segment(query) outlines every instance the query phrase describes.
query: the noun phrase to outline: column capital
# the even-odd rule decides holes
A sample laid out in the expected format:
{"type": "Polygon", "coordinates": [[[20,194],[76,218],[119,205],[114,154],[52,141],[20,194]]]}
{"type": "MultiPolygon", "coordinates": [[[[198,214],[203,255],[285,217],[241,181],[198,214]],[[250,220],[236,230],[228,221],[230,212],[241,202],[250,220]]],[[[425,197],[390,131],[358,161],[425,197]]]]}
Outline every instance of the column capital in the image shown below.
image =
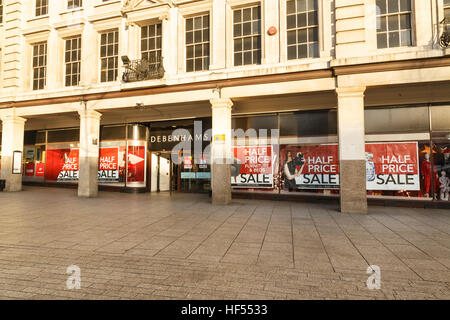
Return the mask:
{"type": "Polygon", "coordinates": [[[13,115],[4,115],[0,117],[0,118],[2,122],[14,122],[20,124],[24,124],[27,120],[25,118],[13,115]]]}
{"type": "Polygon", "coordinates": [[[84,109],[82,110],[78,110],[78,115],[79,113],[80,118],[91,118],[95,119],[100,120],[102,114],[94,110],[89,109],[85,110],[84,109]]]}
{"type": "Polygon", "coordinates": [[[232,100],[228,98],[212,98],[214,99],[210,99],[210,101],[212,108],[232,108],[233,104],[232,100]]]}
{"type": "Polygon", "coordinates": [[[364,96],[364,93],[366,89],[366,86],[341,86],[343,87],[338,87],[336,88],[336,92],[339,97],[350,96],[364,96]]]}

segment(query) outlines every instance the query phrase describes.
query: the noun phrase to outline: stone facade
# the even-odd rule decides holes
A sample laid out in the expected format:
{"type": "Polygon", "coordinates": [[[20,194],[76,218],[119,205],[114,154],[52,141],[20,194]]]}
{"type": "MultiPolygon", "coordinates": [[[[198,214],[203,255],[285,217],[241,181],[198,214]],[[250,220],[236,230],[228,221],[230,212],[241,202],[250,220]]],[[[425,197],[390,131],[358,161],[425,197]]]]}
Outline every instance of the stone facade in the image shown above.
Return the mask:
{"type": "MultiPolygon", "coordinates": [[[[376,0],[329,0],[317,1],[317,54],[306,58],[290,59],[288,50],[287,19],[291,4],[284,0],[243,0],[163,1],[135,0],[83,1],[82,7],[68,9],[66,1],[51,1],[46,14],[36,16],[35,4],[27,5],[22,1],[3,0],[3,21],[0,26],[0,117],[24,117],[26,130],[80,126],[79,113],[96,111],[102,114],[101,124],[124,122],[162,120],[198,116],[212,116],[216,124],[215,114],[220,115],[220,121],[228,122],[231,115],[280,111],[338,108],[342,182],[352,184],[341,196],[343,211],[365,213],[367,209],[362,177],[355,179],[354,174],[363,170],[364,121],[361,116],[365,106],[441,102],[450,101],[450,50],[439,46],[444,10],[444,0],[411,0],[410,15],[410,36],[408,45],[377,48],[377,15],[381,14],[376,0]],[[261,6],[261,63],[235,67],[233,37],[233,10],[256,4],[261,6]],[[161,44],[164,72],[163,78],[131,82],[122,82],[123,55],[132,60],[141,58],[141,27],[160,22],[162,27],[161,44]],[[209,13],[209,67],[202,71],[187,72],[186,59],[186,18],[209,13]],[[112,30],[117,31],[116,77],[113,81],[101,82],[101,35],[112,30]],[[79,83],[75,86],[65,86],[65,62],[66,40],[76,36],[81,37],[81,67],[79,83]],[[34,90],[33,59],[33,46],[44,41],[47,45],[44,89],[34,90]],[[214,111],[218,90],[221,98],[233,104],[231,112],[214,111]],[[141,113],[134,112],[137,102],[145,106],[141,113]]],[[[8,179],[6,157],[10,152],[3,143],[2,177],[8,179]]],[[[228,203],[230,198],[230,187],[216,191],[224,194],[219,202],[228,203]]],[[[218,179],[225,179],[229,174],[226,170],[218,169],[218,179]]],[[[10,135],[4,130],[16,130],[3,121],[3,137],[10,135]]],[[[213,182],[213,192],[225,184],[213,182]]],[[[86,167],[90,166],[91,159],[86,159],[86,167]]],[[[92,196],[95,192],[87,191],[85,195],[92,196]]],[[[87,189],[93,185],[86,181],[87,189]]],[[[88,124],[85,129],[94,130],[88,124]]],[[[84,179],[92,178],[90,173],[84,179]]]]}

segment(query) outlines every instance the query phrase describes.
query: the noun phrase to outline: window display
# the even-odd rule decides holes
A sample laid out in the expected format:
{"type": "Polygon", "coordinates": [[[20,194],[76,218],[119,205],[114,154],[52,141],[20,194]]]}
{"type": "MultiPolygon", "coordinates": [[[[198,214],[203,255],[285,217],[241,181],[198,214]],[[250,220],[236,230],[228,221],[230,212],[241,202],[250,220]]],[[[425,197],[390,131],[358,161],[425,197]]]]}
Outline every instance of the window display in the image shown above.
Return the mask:
{"type": "Polygon", "coordinates": [[[325,144],[321,145],[284,145],[280,147],[280,162],[282,165],[280,170],[282,178],[281,181],[281,190],[290,192],[295,191],[312,191],[320,193],[336,193],[339,188],[339,171],[338,148],[338,144],[325,144]]]}
{"type": "Polygon", "coordinates": [[[231,166],[231,186],[237,188],[274,188],[274,176],[273,163],[275,159],[273,155],[272,146],[233,146],[234,162],[231,166]]]}

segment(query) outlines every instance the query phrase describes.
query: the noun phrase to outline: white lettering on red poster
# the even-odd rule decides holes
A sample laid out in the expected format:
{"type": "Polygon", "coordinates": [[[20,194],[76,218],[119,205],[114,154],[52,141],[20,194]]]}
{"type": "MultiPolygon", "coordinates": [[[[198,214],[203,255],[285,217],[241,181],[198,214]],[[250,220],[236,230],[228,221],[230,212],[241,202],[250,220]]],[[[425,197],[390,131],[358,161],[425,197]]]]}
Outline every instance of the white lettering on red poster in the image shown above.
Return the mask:
{"type": "Polygon", "coordinates": [[[417,142],[402,142],[400,143],[374,143],[366,144],[366,170],[367,190],[403,190],[416,191],[420,190],[418,151],[418,146],[417,142]]]}
{"type": "Polygon", "coordinates": [[[233,147],[234,161],[231,167],[231,183],[233,187],[242,188],[273,188],[274,181],[273,176],[273,165],[274,161],[273,157],[272,146],[238,146],[233,147]]]}
{"type": "Polygon", "coordinates": [[[64,158],[64,162],[60,171],[57,178],[58,181],[71,181],[78,180],[79,176],[79,149],[71,149],[70,152],[66,152],[62,153],[62,154],[64,158]]]}
{"type": "Polygon", "coordinates": [[[119,182],[119,172],[118,155],[119,151],[117,147],[113,148],[100,148],[99,167],[98,174],[98,178],[99,182],[119,182]]]}
{"type": "Polygon", "coordinates": [[[298,175],[295,179],[297,189],[338,189],[340,183],[339,170],[338,147],[335,143],[328,145],[306,146],[291,148],[286,148],[286,152],[290,151],[293,158],[298,157],[299,152],[302,154],[305,162],[303,166],[297,166],[298,175]]]}

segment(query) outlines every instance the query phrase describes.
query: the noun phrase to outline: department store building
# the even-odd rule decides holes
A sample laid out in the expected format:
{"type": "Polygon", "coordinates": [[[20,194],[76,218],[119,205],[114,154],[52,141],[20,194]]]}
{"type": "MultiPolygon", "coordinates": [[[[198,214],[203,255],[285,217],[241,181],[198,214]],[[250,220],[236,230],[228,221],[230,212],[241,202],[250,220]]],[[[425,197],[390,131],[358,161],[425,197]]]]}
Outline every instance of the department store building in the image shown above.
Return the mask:
{"type": "Polygon", "coordinates": [[[99,190],[131,192],[182,192],[211,193],[214,204],[229,204],[233,197],[277,199],[339,201],[342,213],[366,213],[368,203],[420,206],[449,207],[450,175],[450,13],[450,0],[206,0],[200,1],[102,0],[0,0],[0,74],[1,176],[6,192],[21,191],[24,184],[78,188],[78,197],[96,197],[99,190]]]}

